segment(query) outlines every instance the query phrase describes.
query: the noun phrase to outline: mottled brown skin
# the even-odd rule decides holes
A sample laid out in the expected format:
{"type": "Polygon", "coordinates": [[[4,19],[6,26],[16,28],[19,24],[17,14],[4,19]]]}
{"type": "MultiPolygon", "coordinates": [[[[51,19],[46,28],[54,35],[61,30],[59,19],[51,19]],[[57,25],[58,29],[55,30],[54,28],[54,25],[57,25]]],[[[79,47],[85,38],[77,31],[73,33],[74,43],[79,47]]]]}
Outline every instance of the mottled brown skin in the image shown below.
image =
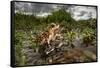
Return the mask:
{"type": "Polygon", "coordinates": [[[38,36],[36,40],[41,44],[39,45],[42,45],[46,43],[49,45],[50,45],[50,41],[54,41],[56,37],[56,35],[59,31],[59,25],[57,25],[53,23],[54,24],[51,24],[47,31],[43,32],[38,36]]]}

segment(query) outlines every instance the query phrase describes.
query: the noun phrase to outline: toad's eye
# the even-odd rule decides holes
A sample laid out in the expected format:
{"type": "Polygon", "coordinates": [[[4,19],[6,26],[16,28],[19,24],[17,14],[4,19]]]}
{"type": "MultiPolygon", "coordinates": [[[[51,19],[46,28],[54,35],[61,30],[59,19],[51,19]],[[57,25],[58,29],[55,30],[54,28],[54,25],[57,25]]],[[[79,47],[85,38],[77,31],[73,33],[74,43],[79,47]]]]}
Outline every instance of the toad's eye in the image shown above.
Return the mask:
{"type": "Polygon", "coordinates": [[[56,25],[51,25],[51,28],[54,28],[55,26],[56,25]]]}

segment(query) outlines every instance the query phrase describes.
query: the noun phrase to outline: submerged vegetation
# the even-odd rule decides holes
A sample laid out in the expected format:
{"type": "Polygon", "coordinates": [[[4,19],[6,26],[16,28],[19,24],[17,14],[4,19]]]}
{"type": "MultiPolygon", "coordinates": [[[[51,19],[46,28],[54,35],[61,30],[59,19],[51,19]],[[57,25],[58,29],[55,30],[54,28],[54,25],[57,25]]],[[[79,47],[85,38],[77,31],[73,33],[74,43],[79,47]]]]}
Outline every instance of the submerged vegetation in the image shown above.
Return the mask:
{"type": "MultiPolygon", "coordinates": [[[[16,62],[15,62],[17,66],[30,65],[37,65],[46,64],[61,63],[65,63],[82,62],[89,62],[96,61],[96,43],[97,35],[96,31],[97,31],[96,19],[90,18],[92,19],[84,20],[79,20],[77,21],[72,18],[70,13],[65,11],[66,10],[62,9],[57,11],[52,12],[52,15],[48,15],[47,17],[38,17],[34,15],[28,15],[17,13],[15,13],[15,43],[15,48],[16,62]],[[56,52],[55,51],[50,53],[49,55],[46,55],[45,59],[43,59],[41,58],[39,52],[38,54],[39,48],[39,43],[35,42],[39,40],[34,39],[38,36],[38,35],[47,30],[47,26],[51,24],[53,22],[59,24],[61,29],[60,33],[61,33],[63,37],[63,41],[58,41],[61,43],[65,43],[63,47],[58,48],[56,52]],[[59,55],[62,54],[63,56],[59,55]],[[53,58],[52,60],[50,59],[53,58]]],[[[43,52],[45,50],[40,50],[43,52]]],[[[43,49],[43,47],[41,48],[43,49]]],[[[45,47],[44,49],[46,49],[45,47]]]]}

